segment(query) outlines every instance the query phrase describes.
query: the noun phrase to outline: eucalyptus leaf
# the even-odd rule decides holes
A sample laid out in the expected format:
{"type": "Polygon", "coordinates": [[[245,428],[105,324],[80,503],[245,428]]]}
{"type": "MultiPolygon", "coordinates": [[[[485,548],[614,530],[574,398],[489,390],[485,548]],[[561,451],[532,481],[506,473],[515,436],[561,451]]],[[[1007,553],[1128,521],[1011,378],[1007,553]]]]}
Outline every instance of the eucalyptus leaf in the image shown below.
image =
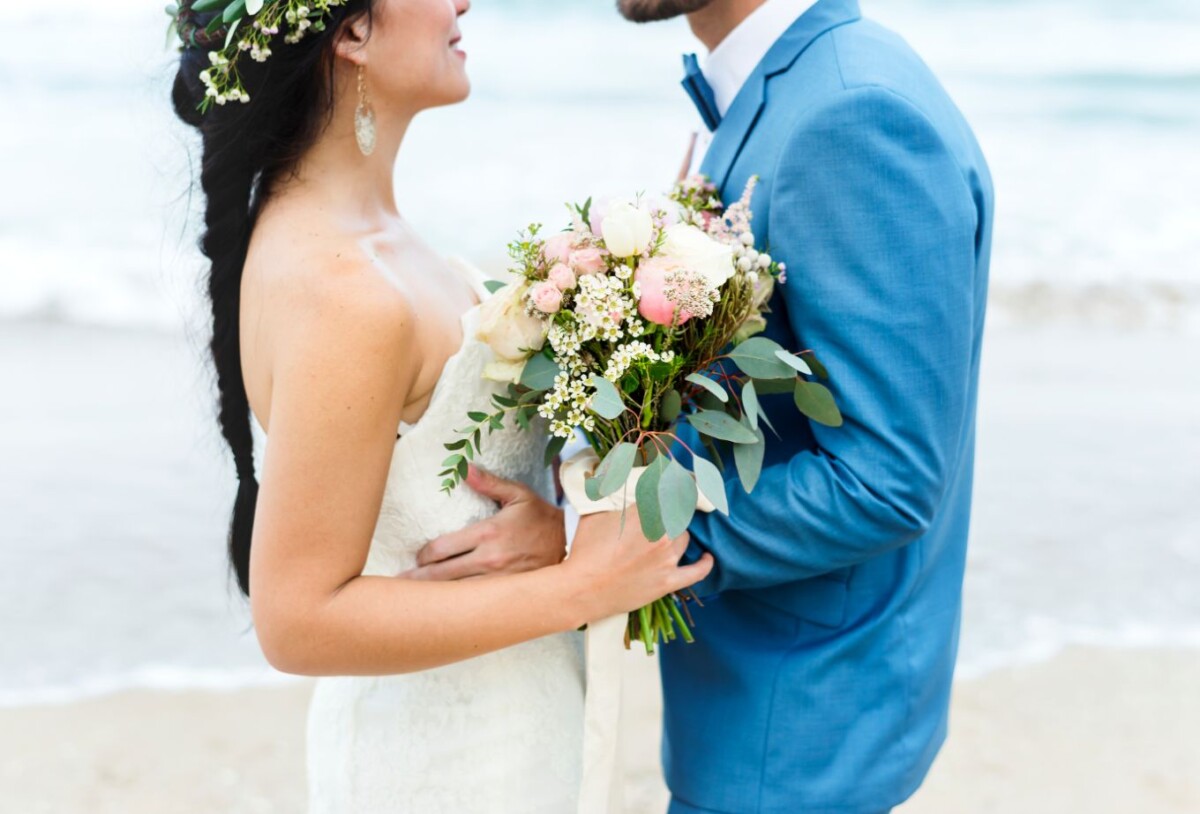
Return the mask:
{"type": "Polygon", "coordinates": [[[261,10],[264,4],[264,0],[246,0],[246,10],[248,14],[252,16],[258,14],[261,10]]]}
{"type": "Polygon", "coordinates": [[[686,380],[703,388],[711,393],[723,403],[728,402],[729,397],[727,391],[719,383],[700,373],[692,373],[686,377],[686,380]]]}
{"type": "Polygon", "coordinates": [[[761,429],[753,430],[757,438],[757,442],[752,444],[739,444],[735,446],[733,452],[739,478],[746,492],[751,492],[757,483],[761,473],[765,452],[765,438],[761,429]]]}
{"type": "Polygon", "coordinates": [[[660,416],[663,421],[669,424],[678,418],[682,410],[682,400],[678,391],[671,389],[663,394],[660,406],[660,416]]]}
{"type": "Polygon", "coordinates": [[[756,379],[756,388],[758,396],[789,393],[793,393],[795,376],[792,370],[793,378],[785,379],[756,379]]]}
{"type": "Polygon", "coordinates": [[[742,371],[756,379],[783,379],[795,377],[795,370],[777,356],[776,352],[784,349],[777,343],[764,337],[752,337],[734,347],[729,356],[742,371]]]}
{"type": "Polygon", "coordinates": [[[196,0],[192,6],[192,10],[196,12],[206,12],[225,8],[230,0],[196,0]]]}
{"type": "Polygon", "coordinates": [[[667,535],[672,538],[678,537],[686,530],[696,512],[698,495],[696,483],[691,473],[673,459],[670,459],[663,472],[658,487],[659,502],[661,507],[663,524],[667,535]]]}
{"type": "Polygon", "coordinates": [[[794,400],[797,408],[806,416],[817,423],[832,427],[840,427],[843,423],[843,418],[830,391],[824,385],[797,379],[794,395],[794,400]]]}
{"type": "Polygon", "coordinates": [[[498,280],[489,280],[484,281],[483,285],[490,294],[493,294],[507,286],[505,282],[498,280]]]}
{"type": "Polygon", "coordinates": [[[716,443],[711,437],[701,435],[701,440],[719,471],[724,472],[725,468],[725,463],[716,443]]]}
{"type": "Polygon", "coordinates": [[[807,375],[812,375],[814,370],[802,359],[786,350],[782,349],[776,352],[776,357],[792,368],[801,373],[807,375]]]}
{"type": "Polygon", "coordinates": [[[593,501],[599,501],[601,497],[599,490],[599,486],[600,482],[598,478],[594,477],[587,477],[584,483],[586,497],[593,501]]]}
{"type": "Polygon", "coordinates": [[[554,384],[554,379],[561,371],[559,365],[552,359],[542,353],[537,353],[529,359],[522,371],[519,381],[520,384],[532,390],[540,391],[549,390],[554,384]]]}
{"type": "Polygon", "coordinates": [[[598,482],[598,493],[601,498],[614,493],[622,488],[632,470],[637,451],[636,445],[626,442],[622,442],[615,447],[606,455],[597,468],[594,477],[598,482]]]}
{"type": "Polygon", "coordinates": [[[712,410],[703,410],[697,413],[690,414],[687,419],[690,424],[703,434],[738,444],[751,444],[756,442],[757,436],[745,426],[726,413],[712,410]]]}
{"type": "Polygon", "coordinates": [[[699,408],[719,412],[725,411],[726,404],[705,389],[698,397],[694,399],[694,402],[699,408]]]}
{"type": "Polygon", "coordinates": [[[659,456],[642,472],[635,489],[635,496],[640,523],[644,536],[651,541],[656,541],[662,538],[665,534],[659,497],[659,486],[662,475],[669,461],[668,456],[659,456]]]}
{"type": "Polygon", "coordinates": [[[747,418],[751,427],[757,429],[761,411],[754,382],[755,381],[751,380],[746,382],[742,389],[741,396],[742,404],[747,418]]]}
{"type": "Polygon", "coordinates": [[[814,354],[810,353],[807,356],[807,360],[814,373],[823,380],[828,380],[830,377],[828,370],[826,368],[814,354]]]}
{"type": "Polygon", "coordinates": [[[592,400],[590,409],[597,414],[606,419],[613,420],[619,417],[626,409],[622,396],[615,386],[609,380],[597,375],[593,375],[591,381],[592,385],[596,390],[596,394],[592,400]]]}
{"type": "Polygon", "coordinates": [[[693,464],[696,481],[700,492],[720,511],[728,515],[729,509],[724,480],[716,465],[706,459],[699,456],[693,456],[693,464]]]}

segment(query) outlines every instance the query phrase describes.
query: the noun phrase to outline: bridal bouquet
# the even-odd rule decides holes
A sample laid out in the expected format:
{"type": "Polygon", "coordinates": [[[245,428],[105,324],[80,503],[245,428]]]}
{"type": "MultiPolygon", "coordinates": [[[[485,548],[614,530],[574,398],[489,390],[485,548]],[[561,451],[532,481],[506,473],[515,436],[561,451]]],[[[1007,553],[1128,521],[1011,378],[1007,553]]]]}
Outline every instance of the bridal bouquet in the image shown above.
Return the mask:
{"type": "MultiPolygon", "coordinates": [[[[510,245],[515,282],[493,284],[493,295],[483,304],[478,337],[496,353],[484,376],[507,384],[507,393],[493,396],[494,413],[472,412],[460,438],[444,445],[451,451],[441,473],[443,490],[452,491],[464,478],[485,433],[502,427],[509,418],[526,431],[536,416],[548,422],[551,439],[545,454],[548,465],[577,430],[588,440],[591,449],[563,465],[564,488],[575,504],[592,502],[593,510],[636,503],[643,531],[650,540],[683,533],[697,510],[728,510],[722,473],[730,457],[743,488],[751,492],[760,476],[765,450],[764,428],[775,432],[759,403],[759,394],[792,391],[797,410],[813,421],[836,427],[842,420],[830,391],[817,381],[829,376],[810,350],[793,353],[761,335],[773,286],[786,280],[786,267],[754,247],[749,204],[756,180],[752,178],[740,200],[725,209],[704,176],[682,180],[664,201],[629,199],[571,207],[572,223],[567,230],[544,238],[535,224],[510,245]],[[691,424],[705,449],[691,449],[691,471],[674,456],[679,422],[691,424]],[[566,474],[569,467],[582,471],[583,496],[572,495],[566,474]]],[[[625,641],[640,640],[651,653],[656,642],[693,638],[685,617],[690,594],[665,597],[629,615],[625,641]]]]}

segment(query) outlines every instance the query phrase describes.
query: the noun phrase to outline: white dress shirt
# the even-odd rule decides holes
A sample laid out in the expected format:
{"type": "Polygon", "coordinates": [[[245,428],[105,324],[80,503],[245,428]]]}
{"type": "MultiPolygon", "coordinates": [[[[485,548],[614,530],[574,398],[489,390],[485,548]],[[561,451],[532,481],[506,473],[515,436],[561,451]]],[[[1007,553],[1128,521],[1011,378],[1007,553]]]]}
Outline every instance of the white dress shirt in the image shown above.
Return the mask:
{"type": "MultiPolygon", "coordinates": [[[[721,41],[705,58],[701,67],[702,73],[712,88],[718,112],[723,118],[743,85],[774,44],[800,16],[815,4],[817,0],[766,0],[721,41]]],[[[712,134],[701,121],[692,155],[689,174],[696,174],[712,140],[712,134]]]]}

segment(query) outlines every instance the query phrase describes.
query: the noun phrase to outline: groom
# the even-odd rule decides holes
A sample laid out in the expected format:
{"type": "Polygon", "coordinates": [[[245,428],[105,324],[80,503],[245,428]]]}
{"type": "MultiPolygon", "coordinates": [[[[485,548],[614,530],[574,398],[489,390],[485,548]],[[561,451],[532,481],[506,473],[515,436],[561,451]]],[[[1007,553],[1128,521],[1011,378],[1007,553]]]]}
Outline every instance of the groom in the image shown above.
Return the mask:
{"type": "MultiPolygon", "coordinates": [[[[730,514],[702,514],[691,524],[692,556],[713,551],[717,567],[701,585],[697,643],[662,648],[665,719],[664,763],[674,814],[881,814],[908,798],[922,781],[946,735],[948,700],[957,644],[971,496],[977,386],[991,244],[993,196],[988,168],[969,127],[930,71],[900,37],[862,17],[854,0],[617,0],[624,16],[639,23],[683,15],[710,53],[702,65],[687,57],[684,86],[705,123],[693,161],[732,201],[753,174],[761,177],[752,203],[757,241],[788,266],[788,281],[774,292],[766,335],[792,350],[813,349],[826,366],[846,423],[836,430],[796,419],[786,394],[761,397],[782,438],[769,445],[760,483],[748,496],[727,466],[730,514]]],[[[506,505],[485,531],[467,530],[422,552],[423,576],[454,579],[487,561],[500,569],[562,555],[554,515],[519,486],[473,471],[473,485],[506,505]],[[541,539],[549,548],[530,554],[521,548],[541,539]]]]}
{"type": "MultiPolygon", "coordinates": [[[[778,425],[782,439],[769,446],[761,481],[750,496],[734,480],[726,484],[731,512],[700,515],[689,528],[694,553],[713,551],[717,567],[696,590],[712,596],[696,620],[702,633],[693,646],[662,648],[665,707],[664,767],[673,798],[670,813],[879,814],[904,801],[919,786],[945,737],[949,693],[957,643],[971,497],[977,384],[988,278],[993,201],[989,171],[969,127],[933,75],[900,37],[861,16],[854,0],[618,0],[622,14],[639,23],[683,15],[710,52],[702,69],[687,57],[685,85],[706,126],[694,159],[728,200],[736,199],[752,174],[762,177],[752,204],[756,239],[788,267],[788,280],[773,296],[766,335],[792,350],[813,349],[827,367],[846,423],[837,430],[802,421],[778,425]]],[[[762,398],[768,414],[790,415],[787,395],[762,398]]]]}

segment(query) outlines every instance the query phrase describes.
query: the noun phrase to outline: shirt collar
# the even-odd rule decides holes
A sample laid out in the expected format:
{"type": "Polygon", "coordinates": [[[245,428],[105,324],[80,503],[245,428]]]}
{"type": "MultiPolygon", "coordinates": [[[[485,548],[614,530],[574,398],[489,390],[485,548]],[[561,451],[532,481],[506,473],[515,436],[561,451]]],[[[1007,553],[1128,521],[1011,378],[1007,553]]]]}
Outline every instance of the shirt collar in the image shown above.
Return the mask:
{"type": "Polygon", "coordinates": [[[712,88],[718,112],[724,116],[743,85],[773,45],[801,15],[815,4],[817,0],[766,0],[721,41],[704,61],[702,72],[712,88]]]}

